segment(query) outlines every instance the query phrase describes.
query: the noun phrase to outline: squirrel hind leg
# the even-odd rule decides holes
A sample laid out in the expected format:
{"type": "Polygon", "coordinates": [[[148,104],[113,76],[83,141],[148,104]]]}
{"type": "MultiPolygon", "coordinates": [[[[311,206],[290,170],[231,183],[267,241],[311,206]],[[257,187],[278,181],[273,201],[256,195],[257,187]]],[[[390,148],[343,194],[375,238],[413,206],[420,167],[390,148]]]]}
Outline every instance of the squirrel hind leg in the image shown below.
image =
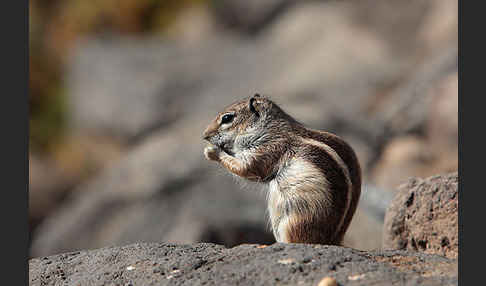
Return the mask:
{"type": "Polygon", "coordinates": [[[283,236],[283,239],[288,243],[310,243],[315,244],[336,245],[340,245],[342,242],[335,238],[335,229],[329,226],[332,225],[323,221],[315,221],[315,219],[309,218],[304,216],[300,216],[294,215],[286,220],[286,224],[281,224],[283,236]]]}

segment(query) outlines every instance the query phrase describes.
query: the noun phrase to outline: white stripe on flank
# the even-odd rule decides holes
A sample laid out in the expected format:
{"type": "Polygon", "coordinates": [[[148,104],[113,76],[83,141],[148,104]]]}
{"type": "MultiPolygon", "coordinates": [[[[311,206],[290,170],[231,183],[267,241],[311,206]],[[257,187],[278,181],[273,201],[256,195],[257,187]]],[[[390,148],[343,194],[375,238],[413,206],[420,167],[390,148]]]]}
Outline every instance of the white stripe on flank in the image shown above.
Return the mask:
{"type": "Polygon", "coordinates": [[[325,150],[335,161],[342,170],[344,174],[348,186],[348,190],[347,197],[345,211],[343,215],[340,220],[340,222],[336,230],[336,236],[340,231],[350,206],[352,191],[352,183],[350,179],[349,169],[342,159],[337,153],[337,152],[328,145],[322,142],[312,139],[302,139],[303,142],[309,144],[319,147],[325,150]]]}

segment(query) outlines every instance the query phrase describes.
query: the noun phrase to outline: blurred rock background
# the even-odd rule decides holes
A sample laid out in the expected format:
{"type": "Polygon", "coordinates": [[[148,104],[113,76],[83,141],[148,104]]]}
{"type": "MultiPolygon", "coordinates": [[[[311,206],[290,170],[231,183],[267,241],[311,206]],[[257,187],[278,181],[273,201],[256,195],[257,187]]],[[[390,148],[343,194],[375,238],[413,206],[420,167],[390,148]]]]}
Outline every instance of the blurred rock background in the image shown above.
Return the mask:
{"type": "Polygon", "coordinates": [[[265,195],[257,186],[236,182],[216,165],[204,160],[201,133],[218,111],[234,101],[257,92],[269,95],[287,111],[306,125],[339,134],[355,148],[363,168],[364,182],[360,205],[345,239],[345,245],[364,250],[381,248],[384,214],[399,185],[411,177],[424,177],[458,170],[458,139],[457,0],[408,1],[368,0],[364,1],[216,0],[155,0],[90,1],[30,0],[30,89],[29,212],[31,232],[31,256],[36,257],[77,249],[95,248],[139,242],[214,242],[231,246],[243,243],[273,243],[273,238],[266,222],[265,195]]]}

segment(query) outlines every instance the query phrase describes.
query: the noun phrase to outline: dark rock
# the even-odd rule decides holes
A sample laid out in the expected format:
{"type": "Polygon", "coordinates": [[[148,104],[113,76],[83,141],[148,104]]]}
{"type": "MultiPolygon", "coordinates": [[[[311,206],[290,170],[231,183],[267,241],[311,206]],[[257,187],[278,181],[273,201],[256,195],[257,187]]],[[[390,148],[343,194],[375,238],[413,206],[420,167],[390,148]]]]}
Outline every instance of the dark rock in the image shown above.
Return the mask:
{"type": "Polygon", "coordinates": [[[120,247],[110,247],[94,250],[85,250],[73,253],[66,253],[47,257],[43,259],[37,258],[29,260],[29,273],[30,285],[158,285],[273,285],[277,284],[292,285],[316,285],[324,277],[329,276],[335,278],[339,285],[458,285],[457,261],[435,255],[403,251],[365,252],[343,247],[299,244],[275,244],[268,246],[251,245],[247,244],[228,249],[216,244],[197,244],[187,245],[147,243],[138,243],[120,247]]]}
{"type": "Polygon", "coordinates": [[[458,254],[458,176],[457,172],[446,175],[434,176],[423,180],[419,179],[412,179],[406,184],[400,186],[399,191],[387,211],[385,218],[383,237],[383,249],[404,249],[442,255],[452,258],[456,258],[458,254]]]}

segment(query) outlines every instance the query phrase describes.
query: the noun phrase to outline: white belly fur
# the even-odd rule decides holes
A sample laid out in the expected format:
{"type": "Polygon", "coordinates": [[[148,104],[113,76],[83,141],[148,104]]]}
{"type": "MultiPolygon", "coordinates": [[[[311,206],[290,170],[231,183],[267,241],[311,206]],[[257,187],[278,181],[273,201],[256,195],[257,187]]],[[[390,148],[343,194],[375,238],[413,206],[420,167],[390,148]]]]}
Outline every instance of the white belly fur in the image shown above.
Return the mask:
{"type": "Polygon", "coordinates": [[[273,232],[278,242],[288,242],[287,235],[287,229],[289,221],[292,216],[297,216],[305,214],[322,212],[326,207],[328,199],[328,193],[327,191],[329,184],[324,175],[315,167],[310,162],[297,158],[293,158],[285,168],[280,171],[276,178],[269,183],[268,198],[268,209],[273,232]]]}

